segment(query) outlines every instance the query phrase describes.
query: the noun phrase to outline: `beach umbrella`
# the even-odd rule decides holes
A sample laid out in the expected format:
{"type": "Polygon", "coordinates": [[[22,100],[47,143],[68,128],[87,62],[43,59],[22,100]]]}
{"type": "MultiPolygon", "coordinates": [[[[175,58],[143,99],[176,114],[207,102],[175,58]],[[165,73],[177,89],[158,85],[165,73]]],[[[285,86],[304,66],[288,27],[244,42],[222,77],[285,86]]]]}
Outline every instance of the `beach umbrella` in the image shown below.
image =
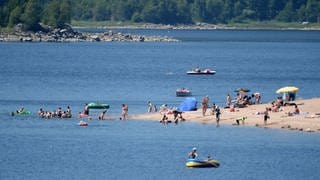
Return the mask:
{"type": "Polygon", "coordinates": [[[296,93],[299,89],[299,88],[292,86],[285,86],[287,87],[283,87],[277,90],[276,93],[283,93],[292,92],[296,93]]]}

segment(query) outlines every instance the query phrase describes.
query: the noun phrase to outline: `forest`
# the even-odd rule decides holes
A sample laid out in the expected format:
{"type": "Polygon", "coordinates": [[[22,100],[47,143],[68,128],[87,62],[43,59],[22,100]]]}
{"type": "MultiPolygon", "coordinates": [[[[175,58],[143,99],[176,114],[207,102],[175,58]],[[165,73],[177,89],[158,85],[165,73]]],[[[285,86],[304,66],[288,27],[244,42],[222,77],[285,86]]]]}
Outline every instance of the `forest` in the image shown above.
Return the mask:
{"type": "Polygon", "coordinates": [[[255,21],[303,22],[307,22],[320,23],[320,0],[0,0],[0,27],[12,27],[16,24],[23,23],[28,30],[38,30],[39,22],[54,27],[60,27],[67,23],[71,23],[72,20],[83,21],[115,21],[141,23],[170,24],[172,25],[183,24],[193,24],[199,22],[214,24],[226,24],[234,22],[255,21]]]}

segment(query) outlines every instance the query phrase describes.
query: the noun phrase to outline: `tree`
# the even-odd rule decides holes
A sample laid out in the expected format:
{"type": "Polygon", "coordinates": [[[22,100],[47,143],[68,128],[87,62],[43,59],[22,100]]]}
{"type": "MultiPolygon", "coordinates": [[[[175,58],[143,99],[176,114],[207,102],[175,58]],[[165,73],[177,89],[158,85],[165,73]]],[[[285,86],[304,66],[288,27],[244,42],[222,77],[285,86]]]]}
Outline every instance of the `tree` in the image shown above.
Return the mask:
{"type": "Polygon", "coordinates": [[[205,0],[195,0],[193,4],[192,3],[192,7],[191,9],[192,13],[193,21],[203,22],[205,19],[205,14],[206,4],[205,0]]]}
{"type": "Polygon", "coordinates": [[[39,30],[41,28],[39,24],[40,20],[41,8],[38,0],[29,0],[26,5],[24,12],[21,18],[26,28],[26,30],[30,30],[35,31],[39,30]]]}
{"type": "Polygon", "coordinates": [[[64,27],[66,23],[71,23],[71,12],[72,12],[71,8],[71,4],[70,0],[62,0],[62,2],[60,4],[59,10],[59,14],[57,22],[57,26],[60,27],[64,27]]]}
{"type": "Polygon", "coordinates": [[[71,4],[69,0],[64,0],[60,1],[52,1],[45,7],[44,12],[45,15],[42,20],[45,24],[49,25],[55,28],[62,28],[64,27],[66,23],[70,23],[71,21],[71,4]]]}
{"type": "Polygon", "coordinates": [[[319,24],[320,20],[320,2],[317,0],[308,0],[308,1],[306,5],[306,20],[310,22],[318,22],[319,24]]]}
{"type": "Polygon", "coordinates": [[[208,0],[206,4],[205,13],[206,11],[205,17],[205,21],[211,23],[218,23],[220,21],[220,17],[222,13],[223,5],[223,4],[222,0],[208,0]]]}
{"type": "Polygon", "coordinates": [[[45,7],[44,11],[44,15],[42,21],[46,24],[55,28],[56,27],[58,26],[58,21],[60,10],[60,3],[57,1],[52,1],[45,7]]]}
{"type": "Polygon", "coordinates": [[[288,1],[285,7],[279,14],[277,17],[278,20],[286,22],[292,22],[298,19],[296,17],[295,14],[296,14],[294,8],[293,10],[293,5],[292,0],[291,0],[289,1],[288,1]]]}
{"type": "Polygon", "coordinates": [[[22,21],[19,19],[21,18],[22,14],[22,8],[19,6],[18,6],[10,13],[9,22],[9,27],[12,27],[22,21]]]}

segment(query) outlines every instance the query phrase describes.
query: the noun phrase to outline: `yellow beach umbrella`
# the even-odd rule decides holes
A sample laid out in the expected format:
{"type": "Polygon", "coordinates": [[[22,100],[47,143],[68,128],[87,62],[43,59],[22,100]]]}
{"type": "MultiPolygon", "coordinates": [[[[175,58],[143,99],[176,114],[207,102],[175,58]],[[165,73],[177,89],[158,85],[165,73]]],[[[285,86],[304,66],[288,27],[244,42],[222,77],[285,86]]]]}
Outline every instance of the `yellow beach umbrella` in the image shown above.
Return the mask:
{"type": "Polygon", "coordinates": [[[292,92],[296,92],[300,89],[299,88],[292,86],[286,86],[288,87],[284,87],[277,90],[276,93],[281,93],[292,92]]]}

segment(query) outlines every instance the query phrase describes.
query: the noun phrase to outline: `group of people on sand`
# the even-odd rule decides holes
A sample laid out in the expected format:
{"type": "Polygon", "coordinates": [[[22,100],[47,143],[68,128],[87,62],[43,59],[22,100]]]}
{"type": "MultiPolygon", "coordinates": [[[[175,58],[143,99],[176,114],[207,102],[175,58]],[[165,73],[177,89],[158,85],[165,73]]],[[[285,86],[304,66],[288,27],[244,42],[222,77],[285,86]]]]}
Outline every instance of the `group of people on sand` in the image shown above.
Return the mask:
{"type": "Polygon", "coordinates": [[[259,93],[258,92],[250,95],[246,95],[248,94],[241,92],[243,93],[238,92],[235,97],[234,101],[232,101],[230,94],[227,94],[226,103],[226,108],[237,107],[242,108],[248,105],[259,104],[261,103],[261,94],[259,93]]]}
{"type": "MultiPolygon", "coordinates": [[[[186,121],[185,117],[184,119],[182,115],[183,112],[176,109],[175,109],[171,111],[173,115],[173,122],[176,124],[178,124],[180,120],[180,122],[186,121]]],[[[167,115],[167,113],[163,113],[163,116],[161,120],[160,119],[160,123],[167,124],[172,122],[171,119],[170,121],[167,115]]],[[[171,114],[170,112],[169,114],[171,114]]]]}
{"type": "Polygon", "coordinates": [[[60,108],[59,106],[56,110],[52,111],[46,111],[42,108],[39,109],[37,114],[38,114],[39,117],[44,118],[50,119],[51,118],[71,118],[72,116],[70,105],[69,107],[68,105],[66,110],[62,110],[61,106],[60,108]]]}
{"type": "Polygon", "coordinates": [[[290,103],[282,97],[277,97],[277,99],[276,100],[271,102],[271,107],[266,107],[265,111],[262,113],[257,113],[259,114],[263,114],[264,116],[264,125],[267,125],[267,122],[270,117],[269,112],[277,112],[284,111],[284,106],[289,106],[293,105],[294,107],[293,111],[291,111],[287,113],[289,117],[290,116],[299,115],[300,113],[300,109],[299,109],[297,104],[293,103],[295,102],[290,103]]]}

